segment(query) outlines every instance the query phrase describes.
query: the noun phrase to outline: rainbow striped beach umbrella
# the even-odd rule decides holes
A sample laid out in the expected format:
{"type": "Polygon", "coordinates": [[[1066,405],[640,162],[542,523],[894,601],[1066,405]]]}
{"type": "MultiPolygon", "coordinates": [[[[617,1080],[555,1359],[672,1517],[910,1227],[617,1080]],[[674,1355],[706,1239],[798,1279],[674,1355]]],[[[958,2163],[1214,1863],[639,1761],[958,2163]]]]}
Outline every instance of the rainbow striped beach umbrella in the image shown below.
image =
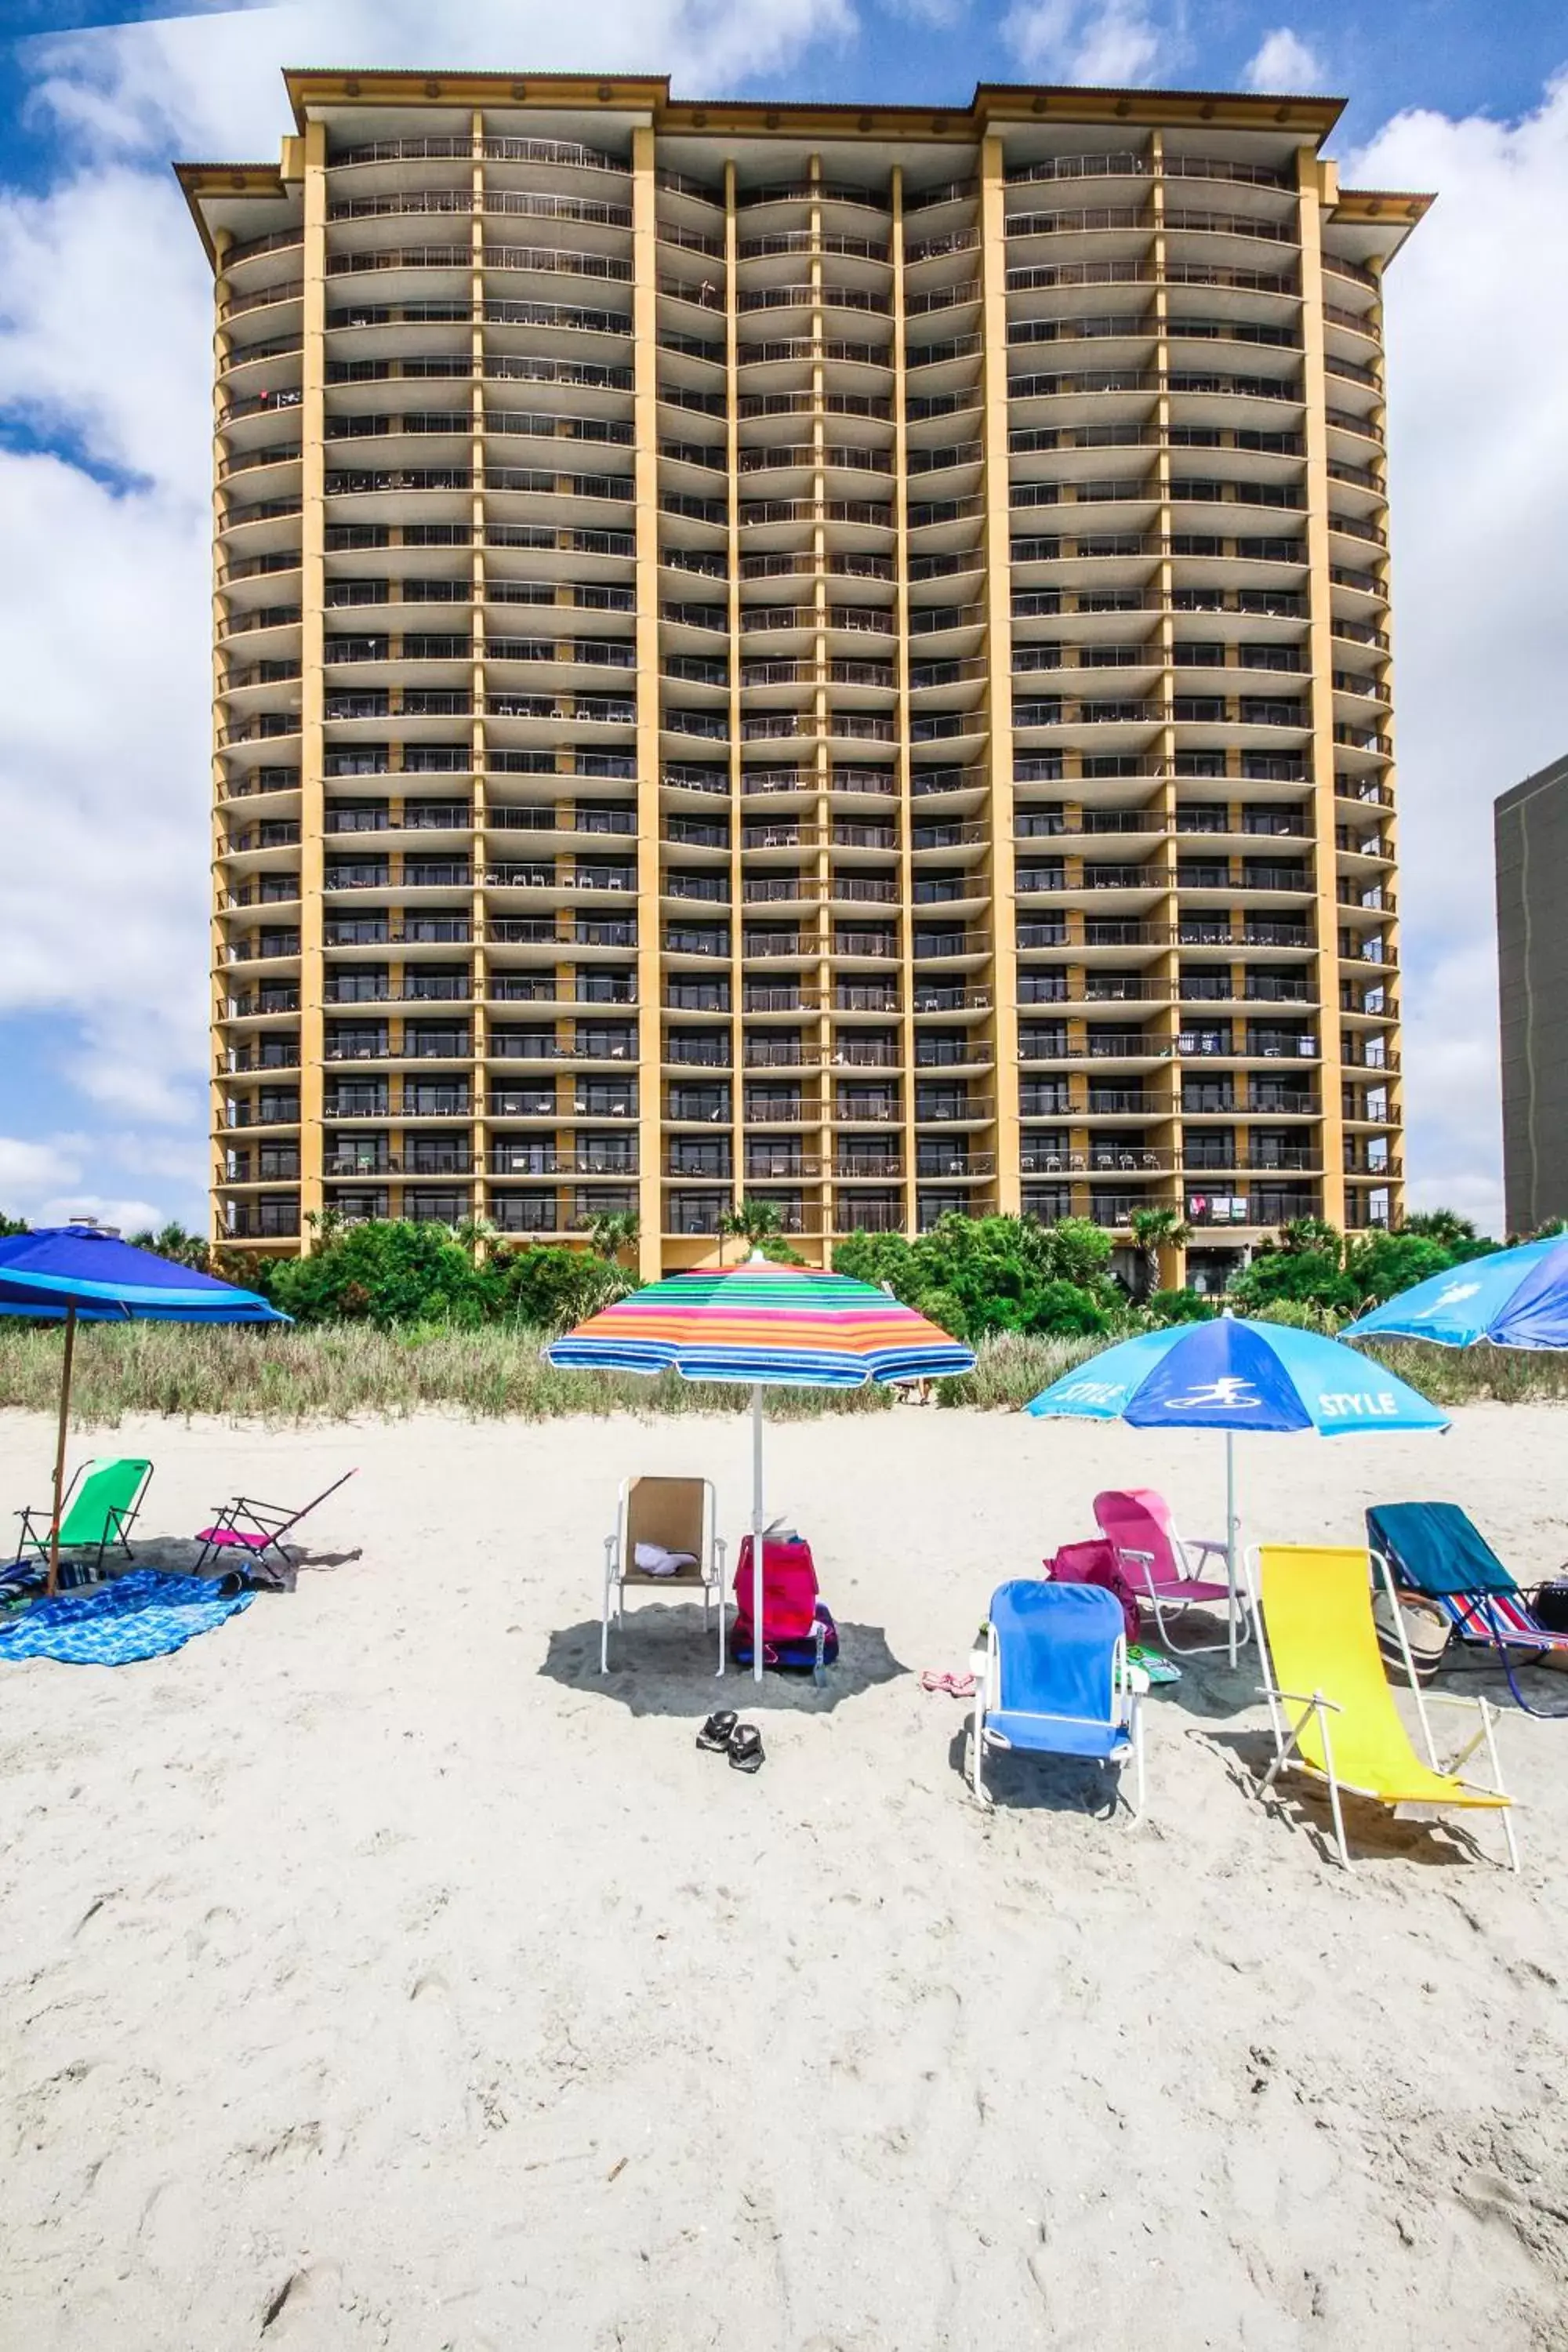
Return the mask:
{"type": "Polygon", "coordinates": [[[765,1529],[763,1460],[763,1388],[773,1385],[848,1388],[972,1371],[975,1354],[879,1286],[826,1271],[773,1264],[757,1254],[738,1267],[682,1273],[647,1286],[599,1312],[544,1349],[545,1359],[558,1368],[625,1371],[651,1376],[672,1368],[687,1379],[739,1383],[752,1388],[753,1476],[752,1541],[754,1678],[763,1676],[763,1539],[765,1529]]]}

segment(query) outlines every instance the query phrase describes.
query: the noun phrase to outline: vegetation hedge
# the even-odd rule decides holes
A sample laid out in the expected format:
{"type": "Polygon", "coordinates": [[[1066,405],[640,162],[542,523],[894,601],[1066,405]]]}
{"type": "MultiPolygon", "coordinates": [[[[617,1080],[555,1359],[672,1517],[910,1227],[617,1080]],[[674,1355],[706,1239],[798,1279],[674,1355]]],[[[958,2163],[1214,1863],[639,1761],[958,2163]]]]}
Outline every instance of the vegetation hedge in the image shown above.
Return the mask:
{"type": "MultiPolygon", "coordinates": [[[[110,1427],[127,1413],[213,1413],[274,1420],[404,1415],[424,1407],[536,1419],[579,1412],[725,1412],[744,1410],[746,1391],[723,1385],[554,1371],[541,1357],[546,1339],[637,1285],[623,1260],[636,1236],[628,1219],[608,1220],[592,1249],[513,1244],[486,1231],[386,1221],[322,1227],[310,1257],[228,1262],[177,1226],[135,1238],[145,1247],[259,1286],[293,1319],[291,1328],[95,1327],[78,1348],[74,1390],[78,1422],[110,1427]]],[[[1140,1330],[1235,1310],[1326,1332],[1412,1283],[1495,1246],[1443,1211],[1410,1219],[1398,1233],[1347,1236],[1315,1220],[1287,1226],[1233,1281],[1224,1300],[1153,1286],[1158,1247],[1189,1237],[1173,1210],[1153,1209],[1136,1235],[1130,1279],[1114,1274],[1115,1237],[1088,1220],[949,1216],[922,1236],[856,1234],[834,1252],[837,1270],[880,1285],[977,1349],[975,1374],[935,1384],[940,1404],[1013,1409],[1109,1342],[1140,1330]]],[[[1398,1344],[1370,1350],[1438,1402],[1568,1397],[1568,1357],[1398,1344]]],[[[0,1404],[47,1411],[58,1394],[60,1332],[0,1318],[0,1404]]],[[[888,1409],[896,1400],[887,1389],[770,1391],[767,1410],[775,1419],[888,1409]]],[[[746,1243],[787,1255],[766,1204],[742,1203],[728,1228],[746,1243]]]]}

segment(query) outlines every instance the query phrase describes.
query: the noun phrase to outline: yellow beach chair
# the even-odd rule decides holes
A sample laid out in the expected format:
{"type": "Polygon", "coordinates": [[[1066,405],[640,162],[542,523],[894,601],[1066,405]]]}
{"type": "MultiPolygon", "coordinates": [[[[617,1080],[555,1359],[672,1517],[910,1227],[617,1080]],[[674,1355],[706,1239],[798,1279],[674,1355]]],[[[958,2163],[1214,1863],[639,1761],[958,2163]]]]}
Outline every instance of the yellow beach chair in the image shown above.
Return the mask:
{"type": "MultiPolygon", "coordinates": [[[[1519,1869],[1519,1856],[1493,1730],[1493,1711],[1485,1699],[1420,1691],[1407,1658],[1406,1664],[1430,1763],[1421,1761],[1397,1710],[1379,1652],[1372,1604],[1373,1556],[1365,1549],[1273,1545],[1249,1550],[1248,1573],[1259,1612],[1265,1687],[1278,1754],[1261,1787],[1266,1797],[1286,1766],[1299,1767],[1328,1784],[1340,1861],[1350,1867],[1341,1802],[1342,1789],[1394,1808],[1413,1805],[1492,1811],[1500,1813],[1510,1868],[1519,1869]],[[1426,1709],[1434,1702],[1477,1709],[1480,1727],[1447,1768],[1439,1768],[1426,1709]],[[1490,1760],[1492,1785],[1486,1788],[1458,1777],[1458,1768],[1484,1744],[1490,1760]]],[[[1376,1562],[1386,1584],[1386,1563],[1376,1562]]]]}

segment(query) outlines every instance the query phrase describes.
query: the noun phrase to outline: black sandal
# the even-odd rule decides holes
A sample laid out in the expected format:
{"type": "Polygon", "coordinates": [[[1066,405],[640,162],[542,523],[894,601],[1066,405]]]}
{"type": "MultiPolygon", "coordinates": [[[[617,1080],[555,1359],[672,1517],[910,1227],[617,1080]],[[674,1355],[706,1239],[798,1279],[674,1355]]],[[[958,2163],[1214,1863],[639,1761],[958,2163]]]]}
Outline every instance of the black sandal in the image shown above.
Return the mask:
{"type": "Polygon", "coordinates": [[[738,1724],[731,1734],[728,1745],[729,1762],[732,1768],[749,1773],[757,1772],[764,1759],[764,1751],[759,1732],[752,1724],[738,1724]]]}
{"type": "Polygon", "coordinates": [[[734,1711],[719,1711],[710,1716],[697,1736],[696,1744],[699,1748],[714,1752],[726,1752],[737,1725],[737,1717],[734,1711]]]}

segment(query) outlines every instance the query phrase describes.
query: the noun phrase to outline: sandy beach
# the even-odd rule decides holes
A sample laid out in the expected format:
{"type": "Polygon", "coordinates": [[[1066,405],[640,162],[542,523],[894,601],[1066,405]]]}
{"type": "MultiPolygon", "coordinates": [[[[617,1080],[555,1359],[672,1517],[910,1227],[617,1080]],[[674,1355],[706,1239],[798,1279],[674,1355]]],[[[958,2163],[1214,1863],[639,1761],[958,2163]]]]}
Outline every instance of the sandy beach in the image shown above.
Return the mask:
{"type": "MultiPolygon", "coordinates": [[[[616,1672],[597,1675],[599,1549],[626,1469],[708,1472],[732,1538],[747,1507],[742,1422],[580,1420],[531,1427],[445,1420],[293,1432],[145,1421],[72,1446],[154,1458],[142,1558],[168,1558],[230,1491],[304,1496],[354,1463],[361,1473],[309,1528],[318,1566],[176,1655],[124,1669],[0,1665],[0,2345],[5,2352],[1016,2352],[1016,2347],[1542,2347],[1568,2346],[1568,1726],[1508,1713],[1500,1730],[1525,1856],[1518,1879],[1431,1826],[1352,1812],[1353,1875],[1325,1861],[1315,1805],[1271,1817],[1250,1790],[1263,1747],[1255,1665],[1206,1664],[1150,1704],[1148,1817],[1111,1817],[1093,1768],[1002,1759],[985,1817],[960,1780],[964,1706],[919,1687],[923,1666],[962,1669],[994,1585],[1090,1527],[1098,1486],[1159,1484],[1194,1532],[1217,1532],[1224,1507],[1217,1443],[907,1408],[770,1431],[770,1504],[809,1533],[845,1646],[830,1687],[730,1683],[769,1750],[754,1780],[693,1747],[716,1692],[696,1610],[635,1600],[616,1672]]],[[[1248,1534],[1357,1540],[1368,1500],[1460,1498],[1524,1580],[1568,1557],[1563,1410],[1477,1406],[1443,1440],[1259,1438],[1242,1455],[1248,1534]]],[[[47,1493],[50,1431],[0,1414],[0,1510],[47,1493]]]]}

